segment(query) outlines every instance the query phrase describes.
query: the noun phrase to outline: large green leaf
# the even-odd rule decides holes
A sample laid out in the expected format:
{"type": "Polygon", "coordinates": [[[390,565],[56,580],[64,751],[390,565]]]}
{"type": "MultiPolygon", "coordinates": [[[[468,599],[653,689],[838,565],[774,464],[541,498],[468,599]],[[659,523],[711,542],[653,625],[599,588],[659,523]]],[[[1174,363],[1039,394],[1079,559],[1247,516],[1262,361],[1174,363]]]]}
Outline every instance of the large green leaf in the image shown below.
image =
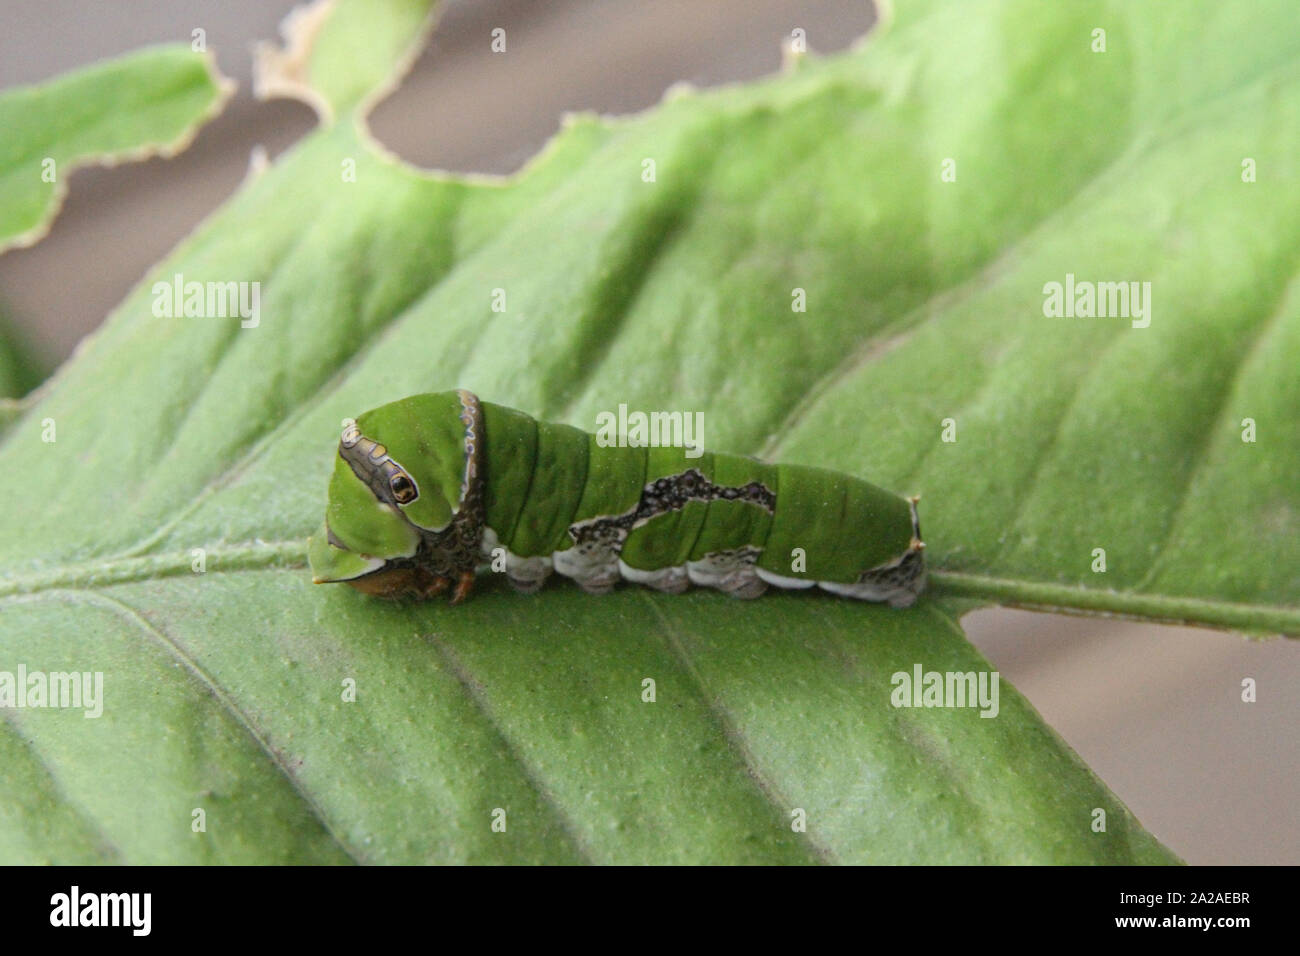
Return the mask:
{"type": "Polygon", "coordinates": [[[6,712],[0,858],[120,860],[1162,862],[1173,860],[1006,684],[995,720],[968,709],[894,709],[894,672],[988,670],[955,623],[972,600],[1006,600],[1296,634],[1300,561],[1296,363],[1300,322],[1291,286],[1297,235],[1300,63],[1286,5],[911,3],[863,47],[749,86],[678,96],[634,120],[575,119],[522,176],[496,184],[415,171],[374,146],[359,120],[415,27],[411,4],[341,4],[298,23],[266,89],[300,93],[317,104],[324,126],[248,184],[131,295],[4,437],[0,450],[0,517],[0,649],[30,668],[104,671],[104,716],[34,709],[6,712]],[[537,415],[585,426],[615,405],[703,410],[710,447],[830,464],[907,492],[920,492],[936,592],[907,612],[791,592],[744,604],[710,592],[672,598],[629,588],[597,600],[561,583],[524,598],[489,580],[466,606],[392,606],[308,583],[302,540],[317,524],[340,419],[404,394],[459,385],[537,415]],[[1088,279],[1152,281],[1154,320],[1045,318],[1042,286],[1069,273],[1088,279]],[[154,317],[152,282],[260,281],[261,321],[154,317]],[[1242,417],[1258,421],[1259,441],[1240,442],[1242,417]],[[942,419],[956,419],[958,442],[940,441],[942,419]],[[1242,158],[1257,161],[1258,182],[1241,181],[1242,158]],[[1091,52],[1096,26],[1107,28],[1107,53],[1091,52]],[[1098,546],[1109,554],[1104,576],[1089,570],[1098,546]],[[191,832],[193,809],[206,809],[207,832],[191,832]],[[507,810],[507,832],[491,831],[493,809],[507,810]],[[808,311],[792,312],[792,289],[806,290],[808,311]],[[790,828],[795,809],[807,812],[807,834],[790,828]]]}

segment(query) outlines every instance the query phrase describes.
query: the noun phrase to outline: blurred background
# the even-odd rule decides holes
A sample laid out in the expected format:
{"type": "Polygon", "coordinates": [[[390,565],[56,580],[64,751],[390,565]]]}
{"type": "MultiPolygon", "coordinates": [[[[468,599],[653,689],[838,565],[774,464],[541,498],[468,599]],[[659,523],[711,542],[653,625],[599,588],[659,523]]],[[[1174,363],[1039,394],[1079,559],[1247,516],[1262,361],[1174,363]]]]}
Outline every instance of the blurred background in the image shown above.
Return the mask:
{"type": "MultiPolygon", "coordinates": [[[[1217,632],[997,609],[975,612],[962,621],[971,639],[1158,838],[1190,863],[1300,864],[1300,642],[1251,643],[1217,632]],[[1241,702],[1241,681],[1249,676],[1258,682],[1258,702],[1241,702]]],[[[846,49],[872,25],[875,16],[868,0],[711,0],[706,4],[687,0],[454,0],[444,4],[440,25],[404,83],[370,118],[375,137],[413,164],[452,171],[506,174],[516,171],[554,134],[564,111],[632,112],[652,106],[672,83],[686,81],[700,87],[751,79],[779,69],[781,43],[796,26],[804,29],[813,53],[846,49]],[[497,26],[507,30],[508,53],[490,53],[490,32],[497,26]]],[[[275,157],[314,127],[310,108],[287,100],[260,102],[252,98],[252,44],[278,38],[278,23],[294,4],[285,0],[117,0],[113,2],[0,0],[0,87],[33,82],[155,42],[187,41],[201,27],[223,73],[239,83],[235,98],[178,158],[73,173],[68,198],[48,237],[32,248],[0,254],[0,308],[44,371],[56,368],[150,268],[237,188],[257,145],[275,157]]]]}

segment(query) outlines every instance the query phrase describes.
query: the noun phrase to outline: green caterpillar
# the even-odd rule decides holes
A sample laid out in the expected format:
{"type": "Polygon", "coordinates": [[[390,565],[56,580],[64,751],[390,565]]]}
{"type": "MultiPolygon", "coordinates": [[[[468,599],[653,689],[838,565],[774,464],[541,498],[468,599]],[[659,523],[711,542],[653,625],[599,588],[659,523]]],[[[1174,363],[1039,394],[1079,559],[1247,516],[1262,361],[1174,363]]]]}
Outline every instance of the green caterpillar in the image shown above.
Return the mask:
{"type": "Polygon", "coordinates": [[[490,562],[520,591],[535,592],[553,571],[574,579],[588,593],[606,593],[622,578],[676,594],[695,583],[745,598],[757,597],[769,587],[822,588],[836,594],[903,607],[912,604],[924,587],[925,571],[915,499],[905,499],[853,477],[813,467],[768,464],[748,457],[664,447],[604,447],[591,435],[567,425],[546,423],[461,390],[413,396],[379,407],[345,424],[330,485],[325,525],[308,543],[315,583],[345,582],[376,596],[428,598],[452,587],[454,604],[469,594],[478,567],[490,562]]]}

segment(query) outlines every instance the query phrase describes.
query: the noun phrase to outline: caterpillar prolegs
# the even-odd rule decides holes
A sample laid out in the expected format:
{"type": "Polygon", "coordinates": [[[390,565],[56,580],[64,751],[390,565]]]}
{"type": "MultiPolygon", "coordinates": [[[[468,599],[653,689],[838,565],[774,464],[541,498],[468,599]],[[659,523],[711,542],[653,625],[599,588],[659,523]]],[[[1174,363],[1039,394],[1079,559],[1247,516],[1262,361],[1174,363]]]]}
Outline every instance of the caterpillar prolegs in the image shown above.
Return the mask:
{"type": "Polygon", "coordinates": [[[454,603],[466,597],[481,566],[496,566],[522,592],[536,591],[553,572],[572,578],[588,593],[606,593],[622,578],[675,594],[695,583],[745,598],[757,597],[769,587],[821,588],[834,594],[904,607],[914,602],[924,586],[925,572],[916,503],[850,476],[814,467],[765,463],[749,457],[671,447],[608,447],[572,425],[546,423],[462,390],[416,395],[376,408],[345,424],[330,485],[325,524],[308,544],[315,583],[344,582],[377,596],[427,598],[451,588],[454,603]]]}

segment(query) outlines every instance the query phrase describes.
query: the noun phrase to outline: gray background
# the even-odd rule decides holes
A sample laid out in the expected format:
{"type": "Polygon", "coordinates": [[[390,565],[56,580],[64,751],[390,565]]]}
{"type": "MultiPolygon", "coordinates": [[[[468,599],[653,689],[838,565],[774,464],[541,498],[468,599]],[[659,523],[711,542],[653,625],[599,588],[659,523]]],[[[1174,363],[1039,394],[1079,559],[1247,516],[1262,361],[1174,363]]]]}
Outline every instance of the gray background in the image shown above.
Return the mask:
{"type": "MultiPolygon", "coordinates": [[[[1300,643],[1278,641],[1256,644],[1209,631],[999,610],[979,611],[963,620],[973,641],[1158,837],[1190,863],[1300,863],[1300,698],[1300,643]],[[1258,680],[1258,703],[1239,701],[1244,676],[1258,680]]],[[[382,143],[418,165],[455,171],[509,173],[517,169],[554,133],[564,110],[625,113],[649,107],[676,80],[703,86],[757,77],[779,68],[781,40],[798,25],[818,53],[843,49],[868,28],[874,16],[866,0],[735,0],[634,2],[630,0],[463,0],[447,4],[432,42],[400,89],[374,111],[371,126],[382,143]],[[499,25],[508,31],[508,54],[490,54],[489,31],[499,25]]],[[[224,73],[240,84],[236,97],[179,158],[74,173],[65,207],[44,242],[0,256],[0,303],[49,366],[63,360],[148,269],[237,187],[257,143],[276,155],[313,127],[309,108],[289,101],[256,102],[251,95],[251,43],[273,37],[291,2],[243,0],[206,3],[153,0],[22,2],[0,0],[0,87],[31,82],[151,43],[189,39],[191,30],[202,27],[224,73]]]]}

